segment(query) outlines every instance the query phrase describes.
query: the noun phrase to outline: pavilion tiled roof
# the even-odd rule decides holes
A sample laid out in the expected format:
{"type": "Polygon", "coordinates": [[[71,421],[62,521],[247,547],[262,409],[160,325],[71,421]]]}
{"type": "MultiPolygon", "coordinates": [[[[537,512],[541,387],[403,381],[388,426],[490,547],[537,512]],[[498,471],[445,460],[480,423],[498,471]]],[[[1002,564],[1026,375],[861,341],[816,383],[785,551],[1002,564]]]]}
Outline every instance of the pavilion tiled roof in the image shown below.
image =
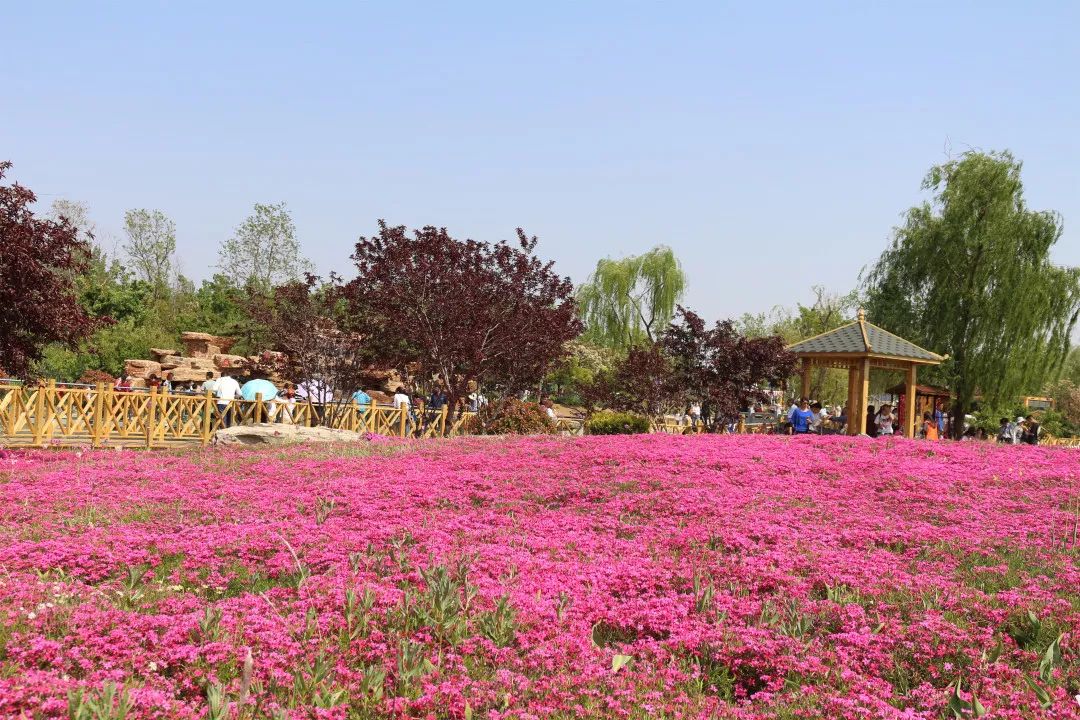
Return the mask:
{"type": "Polygon", "coordinates": [[[860,310],[858,319],[851,323],[791,345],[788,350],[797,354],[838,354],[884,356],[906,359],[935,364],[944,361],[944,357],[924,349],[865,320],[864,313],[860,310]]]}

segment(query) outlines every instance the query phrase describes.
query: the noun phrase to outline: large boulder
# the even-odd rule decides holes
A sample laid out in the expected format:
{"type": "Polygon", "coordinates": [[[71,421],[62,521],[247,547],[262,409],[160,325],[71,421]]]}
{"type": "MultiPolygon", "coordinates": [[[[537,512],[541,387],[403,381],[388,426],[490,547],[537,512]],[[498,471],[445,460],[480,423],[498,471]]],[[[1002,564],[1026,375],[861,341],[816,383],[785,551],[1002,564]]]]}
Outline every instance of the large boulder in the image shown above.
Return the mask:
{"type": "Polygon", "coordinates": [[[233,369],[244,368],[248,362],[246,357],[242,356],[219,353],[213,356],[213,361],[218,368],[223,370],[228,369],[233,369]]]}
{"type": "Polygon", "coordinates": [[[129,359],[125,361],[124,374],[134,378],[148,378],[153,374],[161,375],[161,366],[158,362],[147,360],[129,359]]]}
{"type": "Polygon", "coordinates": [[[354,442],[368,442],[366,435],[346,430],[318,427],[307,427],[294,425],[265,423],[247,426],[237,426],[221,429],[214,433],[213,440],[214,445],[260,445],[281,446],[305,443],[354,442]]]}
{"type": "Polygon", "coordinates": [[[185,349],[185,356],[209,358],[216,354],[227,353],[235,342],[233,338],[212,335],[207,333],[195,332],[181,332],[181,340],[185,349]]]}

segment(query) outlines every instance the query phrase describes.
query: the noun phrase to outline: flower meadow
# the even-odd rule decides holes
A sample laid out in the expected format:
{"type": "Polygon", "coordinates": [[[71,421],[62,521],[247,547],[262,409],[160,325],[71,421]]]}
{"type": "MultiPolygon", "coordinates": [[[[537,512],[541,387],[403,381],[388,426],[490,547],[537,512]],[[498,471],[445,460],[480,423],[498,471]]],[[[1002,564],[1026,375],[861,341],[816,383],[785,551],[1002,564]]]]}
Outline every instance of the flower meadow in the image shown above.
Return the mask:
{"type": "Polygon", "coordinates": [[[475,438],[412,443],[384,441],[357,448],[164,452],[9,452],[0,462],[0,716],[19,718],[584,718],[993,718],[1080,717],[1080,572],[1077,530],[1080,452],[1060,449],[838,437],[646,436],[475,438]]]}

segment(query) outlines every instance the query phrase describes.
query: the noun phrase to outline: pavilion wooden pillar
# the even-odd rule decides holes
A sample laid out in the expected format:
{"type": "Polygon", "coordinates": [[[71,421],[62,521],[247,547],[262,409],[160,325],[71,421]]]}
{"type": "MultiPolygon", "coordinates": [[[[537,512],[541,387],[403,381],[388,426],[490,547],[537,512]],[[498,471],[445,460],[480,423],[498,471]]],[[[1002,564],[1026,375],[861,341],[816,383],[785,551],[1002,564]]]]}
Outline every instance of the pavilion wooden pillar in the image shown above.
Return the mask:
{"type": "Polygon", "coordinates": [[[859,434],[866,434],[867,428],[867,410],[869,394],[870,359],[866,357],[861,360],[860,374],[858,385],[858,397],[855,410],[858,414],[857,421],[859,430],[859,434]]]}
{"type": "Polygon", "coordinates": [[[916,400],[917,366],[915,363],[910,363],[907,374],[906,393],[905,403],[906,407],[905,432],[905,436],[909,438],[915,438],[916,417],[917,409],[915,405],[916,400]]]}
{"type": "Polygon", "coordinates": [[[801,397],[810,400],[810,388],[811,366],[811,359],[804,357],[801,361],[801,397]]]}
{"type": "Polygon", "coordinates": [[[852,363],[848,369],[847,417],[847,435],[856,435],[858,432],[858,428],[856,412],[857,404],[857,395],[859,379],[859,373],[857,363],[852,363]]]}

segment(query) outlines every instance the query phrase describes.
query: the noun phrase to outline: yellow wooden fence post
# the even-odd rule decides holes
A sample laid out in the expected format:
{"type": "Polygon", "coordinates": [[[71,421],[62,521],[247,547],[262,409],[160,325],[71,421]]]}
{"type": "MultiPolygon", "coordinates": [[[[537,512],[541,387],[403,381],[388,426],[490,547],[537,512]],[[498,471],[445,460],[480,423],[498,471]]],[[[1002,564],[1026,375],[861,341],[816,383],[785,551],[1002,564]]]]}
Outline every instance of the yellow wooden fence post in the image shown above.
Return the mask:
{"type": "Polygon", "coordinates": [[[403,438],[406,436],[406,419],[407,407],[404,403],[399,406],[400,417],[399,420],[399,436],[403,438]]]}
{"type": "Polygon", "coordinates": [[[46,400],[45,395],[48,391],[46,386],[38,385],[35,400],[35,414],[33,426],[34,445],[39,447],[43,446],[43,442],[45,429],[45,414],[46,400]]]}
{"type": "Polygon", "coordinates": [[[205,446],[210,442],[214,404],[213,401],[213,394],[208,388],[205,393],[202,420],[201,444],[205,446]]]}
{"type": "Polygon", "coordinates": [[[92,447],[97,448],[101,447],[101,442],[103,435],[103,424],[104,426],[103,414],[105,387],[103,383],[99,382],[96,385],[96,389],[94,397],[94,407],[91,431],[92,443],[92,447]]]}
{"type": "Polygon", "coordinates": [[[153,447],[154,436],[156,431],[155,425],[156,411],[156,403],[157,387],[151,387],[148,394],[148,399],[146,413],[146,435],[145,446],[149,448],[153,447]]]}
{"type": "Polygon", "coordinates": [[[253,424],[259,424],[264,422],[264,405],[261,392],[257,392],[255,399],[255,414],[253,420],[253,424]]]}
{"type": "Polygon", "coordinates": [[[448,404],[443,406],[440,419],[440,437],[445,437],[446,431],[446,422],[448,414],[449,408],[448,404]]]}

